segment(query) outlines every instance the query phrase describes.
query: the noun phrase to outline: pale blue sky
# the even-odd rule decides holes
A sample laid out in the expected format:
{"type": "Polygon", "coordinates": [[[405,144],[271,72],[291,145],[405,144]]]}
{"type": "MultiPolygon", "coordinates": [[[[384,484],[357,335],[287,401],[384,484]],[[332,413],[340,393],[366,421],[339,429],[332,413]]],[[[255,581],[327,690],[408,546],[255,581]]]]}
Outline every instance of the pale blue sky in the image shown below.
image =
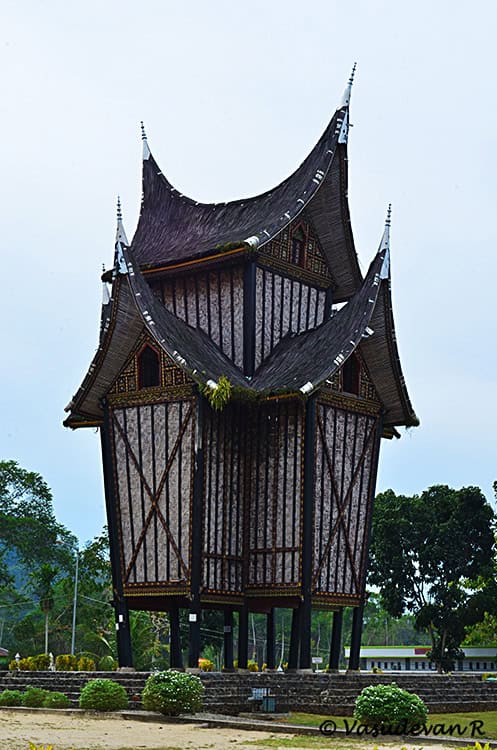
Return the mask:
{"type": "Polygon", "coordinates": [[[494,278],[497,269],[496,188],[497,159],[496,58],[497,4],[492,0],[471,2],[338,2],[334,0],[225,2],[220,0],[88,2],[3,0],[0,30],[0,179],[2,284],[1,305],[2,357],[0,397],[0,458],[11,458],[42,474],[53,489],[58,518],[84,540],[99,532],[104,519],[99,436],[91,430],[71,432],[62,427],[63,408],[79,385],[93,355],[98,338],[101,263],[112,264],[116,194],[121,194],[128,237],[136,226],[141,190],[139,120],[145,120],[150,146],[163,171],[181,191],[200,200],[223,201],[268,190],[292,172],[315,143],[338,104],[353,62],[359,62],[350,111],[354,125],[349,139],[351,220],[363,269],[379,245],[387,203],[392,201],[392,267],[394,310],[404,374],[421,425],[394,442],[383,442],[378,487],[414,494],[435,483],[481,486],[489,499],[497,468],[494,431],[497,422],[494,278]]]}

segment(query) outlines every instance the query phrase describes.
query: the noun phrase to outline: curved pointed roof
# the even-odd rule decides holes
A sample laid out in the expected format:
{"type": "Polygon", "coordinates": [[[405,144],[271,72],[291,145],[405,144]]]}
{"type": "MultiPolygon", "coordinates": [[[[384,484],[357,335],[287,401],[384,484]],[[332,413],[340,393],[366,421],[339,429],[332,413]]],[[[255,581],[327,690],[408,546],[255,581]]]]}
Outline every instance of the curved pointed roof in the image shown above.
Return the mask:
{"type": "Polygon", "coordinates": [[[249,241],[251,246],[262,246],[273,238],[306,208],[318,232],[334,283],[334,300],[339,301],[347,299],[358,289],[362,281],[351,229],[347,195],[347,158],[348,98],[335,113],[315,147],[296,171],[273,189],[255,197],[216,204],[200,203],[179,193],[166,178],[152,155],[145,138],[143,169],[143,200],[138,224],[131,246],[134,257],[142,269],[158,268],[181,261],[204,257],[219,251],[219,246],[249,241]]]}

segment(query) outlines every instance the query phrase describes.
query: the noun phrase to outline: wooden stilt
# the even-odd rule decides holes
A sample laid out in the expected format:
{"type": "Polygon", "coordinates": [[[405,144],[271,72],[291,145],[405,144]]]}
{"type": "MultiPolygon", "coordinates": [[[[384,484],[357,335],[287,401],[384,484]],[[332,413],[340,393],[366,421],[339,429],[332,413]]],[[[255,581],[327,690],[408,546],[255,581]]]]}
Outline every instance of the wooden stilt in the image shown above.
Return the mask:
{"type": "Polygon", "coordinates": [[[170,668],[183,669],[183,661],[181,645],[179,614],[179,605],[173,604],[169,610],[170,626],[170,668]]]}
{"type": "Polygon", "coordinates": [[[364,602],[358,607],[354,608],[352,625],[351,642],[348,669],[352,671],[357,671],[360,667],[360,653],[362,630],[364,607],[364,602]]]}
{"type": "Polygon", "coordinates": [[[343,608],[341,607],[333,613],[333,620],[330,650],[328,671],[333,672],[337,672],[339,668],[343,619],[343,608]]]}
{"type": "Polygon", "coordinates": [[[248,606],[244,605],[239,611],[238,628],[238,669],[247,669],[248,665],[248,621],[249,613],[248,606]]]}

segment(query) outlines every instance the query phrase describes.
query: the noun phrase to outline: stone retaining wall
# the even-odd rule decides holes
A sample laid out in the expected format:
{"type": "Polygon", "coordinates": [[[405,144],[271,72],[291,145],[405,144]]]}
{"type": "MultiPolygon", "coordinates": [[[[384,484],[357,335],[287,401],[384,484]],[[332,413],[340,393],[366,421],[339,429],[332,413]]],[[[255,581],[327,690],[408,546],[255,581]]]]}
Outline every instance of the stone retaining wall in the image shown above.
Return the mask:
{"type": "MultiPolygon", "coordinates": [[[[289,710],[323,714],[348,716],[352,714],[355,698],[365,686],[373,684],[389,684],[394,682],[401,687],[416,693],[425,701],[431,712],[441,712],[497,710],[497,683],[482,681],[479,675],[442,675],[434,674],[419,676],[403,674],[387,675],[363,674],[289,673],[203,673],[201,677],[206,689],[204,707],[209,712],[233,715],[250,711],[257,707],[250,699],[254,688],[266,688],[276,699],[276,712],[284,712],[289,710]]],[[[77,705],[80,691],[87,681],[98,676],[114,679],[124,685],[129,694],[132,705],[140,706],[139,697],[149,673],[91,672],[20,672],[16,673],[0,672],[0,690],[8,688],[25,689],[29,684],[63,692],[77,705]]]]}

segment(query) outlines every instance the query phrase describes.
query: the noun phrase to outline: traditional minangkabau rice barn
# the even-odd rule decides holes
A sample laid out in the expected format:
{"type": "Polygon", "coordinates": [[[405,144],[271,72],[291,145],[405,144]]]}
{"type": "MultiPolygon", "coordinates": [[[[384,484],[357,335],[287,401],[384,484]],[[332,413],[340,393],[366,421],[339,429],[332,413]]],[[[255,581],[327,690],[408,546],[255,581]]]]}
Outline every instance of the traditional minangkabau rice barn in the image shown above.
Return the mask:
{"type": "Polygon", "coordinates": [[[138,225],[131,244],[126,238],[119,206],[113,270],[103,274],[104,291],[99,347],[79,389],[67,408],[66,427],[100,427],[120,666],[132,666],[128,609],[168,611],[171,625],[171,666],[183,666],[178,613],[189,611],[189,667],[198,666],[202,610],[224,610],[224,665],[233,666],[233,624],[237,612],[239,669],[247,666],[249,611],[267,614],[267,664],[274,668],[274,608],[292,609],[289,668],[311,667],[310,637],[312,608],[334,610],[330,668],[337,669],[343,606],[354,607],[350,668],[358,667],[368,548],[380,439],[398,435],[396,427],[418,425],[406,388],[396,345],[390,289],[389,214],[378,250],[364,276],[360,271],[351,228],[347,195],[347,145],[352,77],[341,103],[319,141],[300,167],[277,187],[257,197],[220,204],[201,204],[179,193],[165,177],[153,157],[143,130],[143,198],[138,225]]]}

